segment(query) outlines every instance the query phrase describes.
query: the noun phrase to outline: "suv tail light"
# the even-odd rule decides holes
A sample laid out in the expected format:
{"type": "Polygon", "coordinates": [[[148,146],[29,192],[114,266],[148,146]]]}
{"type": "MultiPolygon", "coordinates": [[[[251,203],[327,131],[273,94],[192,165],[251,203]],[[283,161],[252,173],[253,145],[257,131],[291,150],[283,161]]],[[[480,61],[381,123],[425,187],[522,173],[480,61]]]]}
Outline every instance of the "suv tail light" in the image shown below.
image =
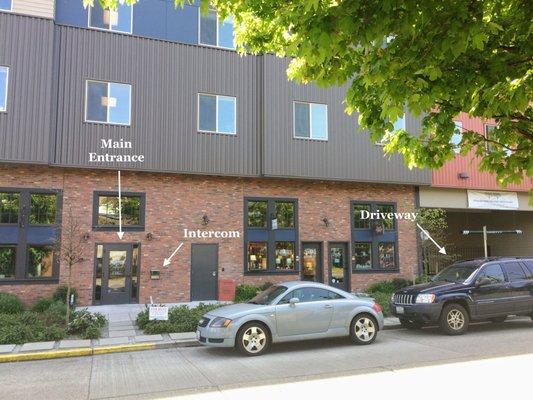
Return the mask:
{"type": "Polygon", "coordinates": [[[373,308],[377,313],[378,313],[382,312],[382,308],[380,304],[378,303],[374,303],[373,308]]]}

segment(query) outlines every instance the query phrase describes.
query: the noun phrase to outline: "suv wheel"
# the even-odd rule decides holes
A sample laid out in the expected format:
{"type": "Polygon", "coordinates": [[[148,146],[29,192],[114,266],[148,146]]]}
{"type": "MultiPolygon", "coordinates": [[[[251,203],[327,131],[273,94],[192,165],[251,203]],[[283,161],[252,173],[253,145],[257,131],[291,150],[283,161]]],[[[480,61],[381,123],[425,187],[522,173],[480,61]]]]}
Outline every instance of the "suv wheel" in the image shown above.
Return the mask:
{"type": "Polygon", "coordinates": [[[445,333],[449,335],[458,335],[463,334],[467,331],[469,323],[469,317],[468,313],[464,307],[458,304],[453,303],[445,306],[442,311],[439,323],[441,330],[445,333]]]}
{"type": "Polygon", "coordinates": [[[424,323],[420,321],[414,321],[402,318],[400,318],[400,323],[402,326],[403,327],[412,330],[416,330],[421,329],[424,325],[424,323]]]}
{"type": "Polygon", "coordinates": [[[262,323],[250,322],[241,327],[237,335],[236,342],[237,347],[240,352],[248,356],[257,356],[263,354],[268,351],[271,343],[271,339],[269,331],[262,323]]]}
{"type": "Polygon", "coordinates": [[[353,342],[360,345],[366,345],[370,344],[374,342],[377,336],[378,326],[377,322],[374,317],[368,314],[361,314],[354,317],[351,322],[350,327],[350,336],[353,342]]]}

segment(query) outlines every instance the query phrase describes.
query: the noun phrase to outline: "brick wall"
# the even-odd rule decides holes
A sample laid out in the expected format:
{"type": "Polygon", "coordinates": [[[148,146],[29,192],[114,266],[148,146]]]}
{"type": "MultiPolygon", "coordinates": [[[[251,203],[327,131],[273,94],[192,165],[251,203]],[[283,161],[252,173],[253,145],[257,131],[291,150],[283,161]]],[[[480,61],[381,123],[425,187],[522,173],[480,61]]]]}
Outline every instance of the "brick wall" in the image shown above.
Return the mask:
{"type": "MultiPolygon", "coordinates": [[[[250,284],[298,279],[297,275],[251,276],[243,274],[243,199],[247,196],[286,197],[297,198],[299,203],[299,241],[322,242],[324,282],[327,282],[327,241],[350,242],[350,200],[395,201],[399,212],[412,212],[414,208],[414,190],[411,186],[277,179],[257,179],[134,172],[122,171],[122,191],[146,192],[146,228],[144,232],[125,232],[123,242],[141,242],[140,302],[148,302],[150,295],[158,302],[189,301],[191,243],[219,243],[219,279],[233,279],[238,283],[250,284]],[[183,239],[183,231],[185,229],[236,230],[241,232],[241,239],[183,239]],[[182,240],[184,245],[174,258],[170,267],[163,269],[162,264],[182,240]],[[150,280],[150,267],[162,270],[160,280],[150,280]],[[202,217],[206,213],[210,221],[207,227],[202,226],[202,217]],[[331,222],[327,228],[322,220],[326,215],[331,222]],[[153,240],[146,239],[146,233],[152,233],[153,240]]],[[[85,305],[92,304],[94,253],[96,243],[119,243],[116,232],[92,232],[93,192],[99,190],[117,191],[116,171],[53,168],[44,166],[0,165],[0,187],[50,188],[63,190],[63,218],[64,222],[70,210],[90,237],[86,245],[86,261],[74,267],[74,284],[80,296],[79,303],[85,305]]],[[[398,276],[411,278],[416,270],[417,261],[415,225],[410,221],[398,221],[400,274],[380,273],[351,274],[352,290],[362,290],[373,282],[398,276]]],[[[0,285],[0,291],[19,294],[28,304],[51,293],[57,285],[32,284],[28,285],[0,285]]],[[[61,265],[60,282],[66,281],[66,269],[61,265]]]]}

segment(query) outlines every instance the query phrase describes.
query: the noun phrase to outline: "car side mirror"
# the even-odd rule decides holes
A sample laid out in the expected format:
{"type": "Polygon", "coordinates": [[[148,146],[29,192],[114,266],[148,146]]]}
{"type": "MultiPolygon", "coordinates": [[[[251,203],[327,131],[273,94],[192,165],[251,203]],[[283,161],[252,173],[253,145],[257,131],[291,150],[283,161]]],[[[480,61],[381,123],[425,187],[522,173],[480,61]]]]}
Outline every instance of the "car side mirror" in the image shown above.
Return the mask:
{"type": "Polygon", "coordinates": [[[289,303],[291,307],[295,307],[296,304],[300,302],[299,298],[294,297],[296,298],[291,298],[289,301],[289,303]]]}
{"type": "Polygon", "coordinates": [[[492,280],[487,277],[481,277],[483,278],[479,278],[476,282],[476,286],[480,287],[482,286],[486,286],[492,284],[492,280]]]}

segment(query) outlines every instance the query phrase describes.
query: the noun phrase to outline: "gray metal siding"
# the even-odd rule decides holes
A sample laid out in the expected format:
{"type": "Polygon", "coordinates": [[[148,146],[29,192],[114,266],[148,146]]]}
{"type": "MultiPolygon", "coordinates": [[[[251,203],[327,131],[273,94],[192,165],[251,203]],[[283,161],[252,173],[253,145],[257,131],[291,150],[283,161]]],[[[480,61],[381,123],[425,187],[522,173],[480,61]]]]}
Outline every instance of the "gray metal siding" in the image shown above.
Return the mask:
{"type": "MultiPolygon", "coordinates": [[[[343,102],[346,87],[339,87],[327,89],[318,88],[314,85],[297,85],[288,81],[286,73],[287,61],[270,56],[264,56],[265,103],[264,108],[264,175],[270,176],[316,178],[341,180],[398,183],[429,184],[431,176],[428,170],[410,170],[404,166],[401,156],[395,154],[389,159],[384,157],[382,148],[374,144],[369,140],[367,132],[358,133],[357,116],[347,116],[343,102]],[[328,141],[323,141],[293,138],[293,101],[324,103],[328,105],[328,141]]],[[[406,119],[407,130],[419,128],[420,121],[408,115],[406,119]]]]}
{"type": "Polygon", "coordinates": [[[50,140],[50,111],[53,41],[54,26],[52,21],[6,13],[0,13],[0,65],[9,67],[7,112],[0,112],[0,160],[7,161],[42,163],[48,163],[50,140]]]}
{"type": "MultiPolygon", "coordinates": [[[[260,174],[260,109],[262,64],[261,57],[240,57],[235,52],[148,39],[119,34],[61,26],[56,26],[59,54],[58,66],[59,70],[58,95],[57,136],[55,164],[71,166],[116,167],[145,170],[254,176],[260,174]],[[130,127],[90,123],[84,122],[85,83],[89,79],[132,84],[132,121],[130,127]],[[197,133],[197,96],[199,92],[233,96],[237,97],[237,136],[197,133]],[[131,140],[134,154],[145,154],[145,164],[96,165],[88,162],[88,152],[104,152],[99,149],[101,139],[131,140]]],[[[126,154],[120,152],[108,151],[113,154],[126,154]]]]}

